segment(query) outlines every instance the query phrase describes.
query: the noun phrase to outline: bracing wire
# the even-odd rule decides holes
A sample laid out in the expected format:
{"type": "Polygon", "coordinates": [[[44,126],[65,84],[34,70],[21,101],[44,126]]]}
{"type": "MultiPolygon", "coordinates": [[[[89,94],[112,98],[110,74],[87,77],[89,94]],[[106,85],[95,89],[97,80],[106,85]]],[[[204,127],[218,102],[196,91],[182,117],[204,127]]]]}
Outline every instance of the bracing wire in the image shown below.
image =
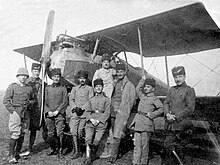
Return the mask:
{"type": "Polygon", "coordinates": [[[197,85],[203,80],[212,72],[219,66],[220,66],[220,64],[219,64],[214,68],[209,70],[211,71],[209,72],[201,79],[192,87],[195,87],[197,85]]]}

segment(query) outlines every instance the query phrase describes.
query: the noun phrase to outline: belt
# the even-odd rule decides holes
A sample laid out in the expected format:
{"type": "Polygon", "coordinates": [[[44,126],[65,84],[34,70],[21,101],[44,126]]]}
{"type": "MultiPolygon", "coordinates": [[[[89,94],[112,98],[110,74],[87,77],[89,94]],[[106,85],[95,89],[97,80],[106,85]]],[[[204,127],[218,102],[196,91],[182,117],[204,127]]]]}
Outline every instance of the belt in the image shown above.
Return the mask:
{"type": "Polygon", "coordinates": [[[104,113],[104,111],[102,110],[92,110],[88,112],[95,113],[104,113]]]}
{"type": "Polygon", "coordinates": [[[137,113],[142,115],[146,117],[151,120],[154,120],[152,119],[147,115],[149,114],[144,112],[138,111],[137,113]]]}

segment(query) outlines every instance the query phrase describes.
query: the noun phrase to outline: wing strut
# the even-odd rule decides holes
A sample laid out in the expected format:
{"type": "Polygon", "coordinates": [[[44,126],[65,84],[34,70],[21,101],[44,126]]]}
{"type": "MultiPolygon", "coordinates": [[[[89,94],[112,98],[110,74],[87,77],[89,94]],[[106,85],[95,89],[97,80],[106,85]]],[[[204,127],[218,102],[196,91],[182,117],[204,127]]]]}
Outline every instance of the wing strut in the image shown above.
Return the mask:
{"type": "Polygon", "coordinates": [[[164,53],[165,57],[164,55],[165,59],[165,63],[166,71],[167,85],[169,86],[169,77],[168,66],[168,62],[166,50],[166,44],[165,42],[164,53]]]}
{"type": "Polygon", "coordinates": [[[126,59],[126,66],[128,72],[128,61],[126,52],[124,50],[125,61],[126,59]]]}
{"type": "Polygon", "coordinates": [[[139,27],[138,28],[138,34],[139,44],[141,59],[142,75],[144,76],[145,75],[144,70],[143,56],[142,46],[141,35],[139,27]]]}
{"type": "Polygon", "coordinates": [[[93,60],[95,59],[98,46],[99,42],[99,38],[97,38],[96,41],[93,53],[91,62],[93,63],[94,61],[93,60]]]}

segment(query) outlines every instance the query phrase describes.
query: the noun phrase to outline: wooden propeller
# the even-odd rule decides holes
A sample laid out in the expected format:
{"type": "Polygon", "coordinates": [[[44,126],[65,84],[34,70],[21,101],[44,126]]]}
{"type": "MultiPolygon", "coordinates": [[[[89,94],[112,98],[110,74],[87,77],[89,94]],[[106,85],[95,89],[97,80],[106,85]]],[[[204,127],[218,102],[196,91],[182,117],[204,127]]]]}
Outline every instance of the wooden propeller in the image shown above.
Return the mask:
{"type": "Polygon", "coordinates": [[[44,104],[45,98],[44,100],[45,94],[45,85],[44,80],[45,78],[47,65],[49,62],[51,50],[51,44],[52,34],[54,19],[54,14],[55,14],[54,10],[51,10],[49,13],[47,21],[45,33],[44,37],[44,41],[43,45],[41,58],[42,72],[42,83],[41,100],[41,113],[39,126],[41,126],[44,113],[44,104]]]}

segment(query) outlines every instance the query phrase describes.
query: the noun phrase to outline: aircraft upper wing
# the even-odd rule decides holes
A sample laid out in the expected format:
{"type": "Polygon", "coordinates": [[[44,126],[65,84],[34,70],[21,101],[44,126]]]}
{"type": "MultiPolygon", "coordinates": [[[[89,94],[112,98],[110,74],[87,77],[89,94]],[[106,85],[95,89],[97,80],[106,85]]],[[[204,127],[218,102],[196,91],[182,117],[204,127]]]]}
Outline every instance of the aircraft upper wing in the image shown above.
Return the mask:
{"type": "Polygon", "coordinates": [[[195,3],[190,5],[175,9],[165,12],[148,17],[137,20],[113,27],[99,31],[83,35],[77,37],[82,38],[87,40],[91,40],[95,41],[97,37],[101,37],[103,36],[117,42],[124,46],[125,51],[141,54],[140,53],[139,49],[138,34],[137,30],[139,26],[141,33],[143,56],[148,57],[164,56],[165,54],[170,55],[176,55],[196,52],[206,50],[218,48],[220,47],[220,31],[218,27],[208,13],[202,3],[195,3]]]}
{"type": "MultiPolygon", "coordinates": [[[[140,54],[139,49],[138,34],[137,30],[139,26],[141,33],[143,55],[146,57],[154,57],[168,55],[176,55],[190,53],[212,49],[220,48],[220,30],[206,10],[202,3],[195,3],[182,7],[178,8],[154,15],[116,26],[102,30],[91,33],[86,34],[76,37],[83,39],[92,45],[88,51],[88,52],[92,53],[97,38],[101,38],[99,44],[105,47],[108,51],[113,53],[124,50],[124,51],[136,53],[140,54]]],[[[13,50],[29,57],[35,60],[39,60],[41,56],[42,44],[37,45],[13,50]]],[[[97,50],[97,53],[100,54],[102,50],[97,50]]]]}

